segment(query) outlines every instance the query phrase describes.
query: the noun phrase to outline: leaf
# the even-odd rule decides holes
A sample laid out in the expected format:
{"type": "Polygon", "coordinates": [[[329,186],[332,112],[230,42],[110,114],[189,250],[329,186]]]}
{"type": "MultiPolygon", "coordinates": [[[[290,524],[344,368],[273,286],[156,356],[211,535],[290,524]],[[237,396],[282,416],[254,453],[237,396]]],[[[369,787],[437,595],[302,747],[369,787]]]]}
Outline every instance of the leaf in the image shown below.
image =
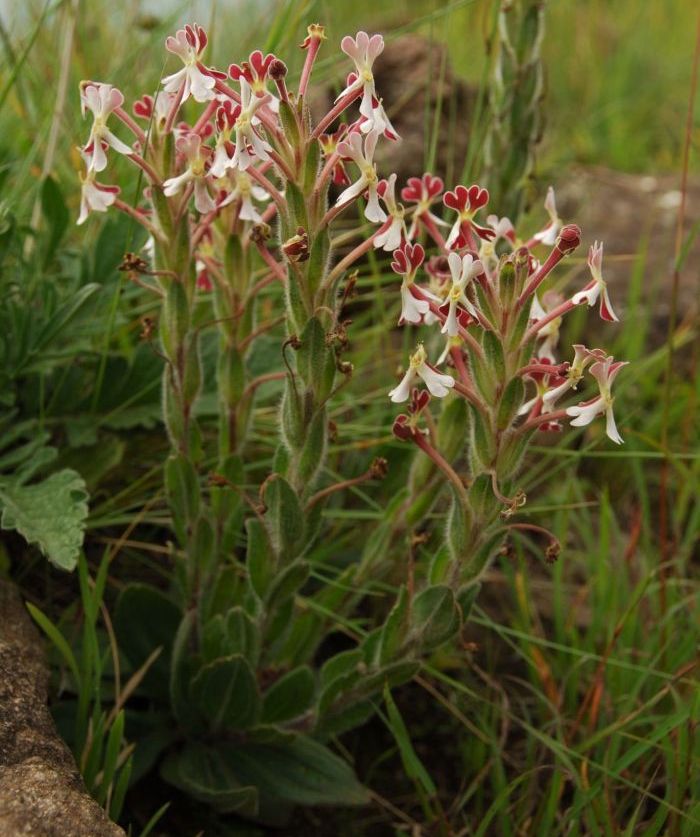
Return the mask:
{"type": "Polygon", "coordinates": [[[93,283],[82,287],[55,311],[49,320],[43,325],[32,351],[37,354],[43,350],[61,333],[80,311],[83,306],[100,290],[100,286],[93,283]]]}
{"type": "Polygon", "coordinates": [[[67,641],[61,632],[42,611],[31,603],[27,602],[26,606],[34,620],[53,643],[70,669],[77,686],[81,682],[78,664],[71,648],[67,641]]]}
{"type": "Polygon", "coordinates": [[[220,813],[231,813],[237,811],[248,816],[255,816],[258,809],[258,795],[255,787],[242,785],[231,768],[231,762],[235,763],[225,750],[196,743],[190,743],[181,752],[166,759],[161,768],[161,774],[166,781],[187,793],[194,798],[211,806],[220,813]]]}
{"type": "Polygon", "coordinates": [[[413,780],[418,783],[427,795],[431,797],[436,795],[436,788],[429,774],[413,748],[412,742],[402,717],[392,697],[387,685],[384,690],[384,698],[388,714],[387,724],[398,746],[403,764],[407,775],[413,780]]]}
{"type": "Polygon", "coordinates": [[[114,626],[120,650],[135,670],[139,668],[157,648],[162,648],[162,652],[152,665],[140,684],[139,689],[150,696],[167,697],[168,691],[169,662],[173,640],[182,618],[180,608],[164,592],[145,584],[131,584],[124,589],[118,599],[114,616],[114,626]]]}
{"type": "Polygon", "coordinates": [[[414,600],[412,613],[413,629],[423,650],[427,651],[437,647],[448,640],[456,633],[460,626],[460,610],[452,590],[444,585],[435,585],[422,591],[414,600]]]}
{"type": "Polygon", "coordinates": [[[74,570],[83,541],[86,521],[88,513],[87,494],[84,481],[75,471],[65,469],[51,475],[41,482],[30,485],[21,485],[11,482],[0,484],[1,529],[15,529],[31,544],[36,544],[45,556],[57,567],[67,570],[74,570]]]}
{"type": "Polygon", "coordinates": [[[41,191],[41,207],[48,226],[49,232],[44,253],[44,268],[50,263],[65,232],[69,222],[69,214],[61,191],[57,183],[51,176],[47,176],[43,183],[41,191]]]}
{"type": "Polygon", "coordinates": [[[190,691],[193,702],[215,732],[224,729],[245,729],[255,724],[260,713],[260,702],[254,673],[245,657],[239,654],[216,660],[202,667],[193,679],[190,691]]]}
{"type": "Polygon", "coordinates": [[[367,791],[358,781],[349,765],[323,745],[309,738],[301,736],[287,745],[244,744],[235,748],[235,772],[242,784],[257,786],[261,797],[272,796],[294,804],[307,805],[361,805],[370,801],[367,791]]]}
{"type": "Polygon", "coordinates": [[[307,710],[312,702],[315,689],[315,680],[312,670],[307,666],[302,666],[287,673],[274,683],[264,697],[262,719],[263,723],[277,723],[297,717],[307,710]]]}

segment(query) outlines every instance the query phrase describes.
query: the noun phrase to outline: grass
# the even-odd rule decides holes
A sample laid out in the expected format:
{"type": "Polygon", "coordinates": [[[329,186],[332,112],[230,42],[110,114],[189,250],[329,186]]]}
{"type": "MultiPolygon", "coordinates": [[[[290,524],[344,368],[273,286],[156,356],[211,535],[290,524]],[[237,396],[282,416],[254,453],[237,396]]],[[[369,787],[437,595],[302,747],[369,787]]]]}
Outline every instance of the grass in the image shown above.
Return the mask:
{"type": "MultiPolygon", "coordinates": [[[[491,569],[460,648],[437,655],[420,679],[397,693],[384,718],[340,741],[376,794],[370,812],[329,814],[334,833],[380,835],[416,828],[418,834],[692,835],[700,832],[700,759],[698,755],[698,563],[700,460],[697,450],[697,323],[653,343],[653,310],[643,289],[654,282],[667,289],[667,278],[650,274],[642,244],[630,269],[624,324],[616,333],[613,353],[632,364],[621,378],[616,407],[626,445],[612,451],[597,427],[584,434],[571,430],[555,445],[533,450],[523,486],[530,498],[524,520],[550,524],[565,550],[554,567],[541,565],[537,545],[523,537],[491,569]],[[671,346],[677,359],[666,396],[663,391],[671,346]]],[[[692,1],[550,0],[544,51],[548,81],[547,128],[539,167],[563,180],[571,163],[583,163],[645,173],[680,172],[697,9],[692,1]]],[[[90,471],[86,446],[67,442],[65,427],[82,412],[94,417],[104,438],[126,443],[126,453],[94,471],[88,551],[112,544],[107,600],[134,574],[168,575],[161,528],[166,521],[160,466],[167,446],[153,420],[158,378],[147,347],[137,348],[138,317],[150,312],[136,288],[123,288],[114,267],[135,236],[129,225],[92,223],[87,234],[66,232],[61,257],[82,264],[83,277],[104,285],[97,314],[109,329],[88,329],[81,347],[86,379],[73,385],[76,371],[61,365],[62,383],[41,411],[46,422],[54,421],[76,466],[90,471]],[[104,389],[105,365],[138,360],[133,380],[111,402],[104,389]]],[[[66,67],[55,62],[74,7],[68,1],[35,5],[22,28],[4,33],[0,88],[0,164],[3,168],[2,212],[26,229],[33,217],[51,126],[58,125],[56,150],[50,172],[74,218],[78,197],[74,147],[83,129],[75,92],[80,78],[108,79],[131,92],[153,90],[161,73],[162,43],[176,16],[146,21],[135,3],[111,9],[97,1],[75,19],[75,46],[66,67]],[[68,74],[68,100],[59,112],[52,105],[62,69],[68,74]]],[[[268,38],[266,48],[289,53],[309,20],[326,21],[331,42],[360,26],[396,37],[408,30],[447,43],[452,66],[474,85],[483,78],[494,5],[486,0],[344,4],[338,2],[272,3],[270,16],[251,2],[235,15],[228,4],[212,5],[214,63],[220,66],[268,38]]],[[[391,413],[383,396],[397,356],[385,336],[395,314],[386,303],[387,266],[369,262],[359,278],[360,300],[352,330],[352,360],[359,373],[335,408],[340,434],[331,451],[331,463],[358,469],[377,448],[388,452],[400,475],[402,448],[389,439],[391,413]]],[[[384,487],[354,490],[351,507],[328,509],[333,538],[322,573],[332,580],[341,561],[356,557],[356,529],[376,519],[396,484],[390,476],[384,487]]],[[[75,593],[72,580],[50,574],[34,557],[24,555],[12,570],[27,596],[55,611],[75,593]]],[[[277,431],[274,387],[269,387],[255,415],[256,440],[272,455],[277,431]]],[[[404,578],[403,563],[385,578],[365,583],[368,598],[380,601],[404,578]]],[[[690,131],[690,172],[698,172],[697,116],[690,131]]],[[[299,815],[299,828],[327,827],[327,821],[310,812],[299,815]]],[[[19,254],[11,264],[26,279],[36,263],[19,254]]],[[[336,627],[359,635],[366,629],[359,617],[336,627]]],[[[322,72],[336,82],[334,59],[325,58],[322,72]]],[[[43,218],[36,241],[51,235],[50,224],[43,218]]],[[[418,564],[431,556],[418,549],[418,564]]]]}

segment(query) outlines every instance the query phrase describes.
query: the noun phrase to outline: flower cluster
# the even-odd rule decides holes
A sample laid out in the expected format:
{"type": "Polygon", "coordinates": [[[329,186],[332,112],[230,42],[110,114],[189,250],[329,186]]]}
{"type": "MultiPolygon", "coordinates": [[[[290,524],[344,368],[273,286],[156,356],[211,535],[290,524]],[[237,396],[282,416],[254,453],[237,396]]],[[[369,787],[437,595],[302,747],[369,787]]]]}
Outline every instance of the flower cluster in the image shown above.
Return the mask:
{"type": "MultiPolygon", "coordinates": [[[[421,380],[433,398],[463,397],[484,423],[485,438],[495,443],[484,467],[496,468],[502,440],[531,432],[560,430],[566,420],[578,428],[604,415],[607,435],[615,443],[622,442],[613,413],[612,383],[623,365],[601,350],[575,345],[573,359],[558,356],[561,319],[578,306],[598,304],[602,320],[617,321],[602,273],[603,245],[595,242],[588,256],[589,279],[567,297],[544,287],[557,265],[580,245],[580,229],[560,219],[552,187],[544,203],[547,219],[531,236],[521,237],[510,219],[487,213],[490,192],[480,184],[446,186],[432,173],[412,177],[400,188],[395,172],[381,178],[374,158],[379,142],[400,140],[380,96],[374,65],[384,49],[383,37],[362,32],[342,38],[340,47],[353,64],[344,87],[329,111],[313,126],[304,101],[313,65],[325,36],[322,26],[312,25],[302,46],[307,55],[296,93],[287,89],[285,64],[276,56],[258,51],[222,72],[204,62],[208,35],[195,23],[166,39],[165,47],[183,66],[165,77],[157,97],[142,96],[127,113],[122,92],[107,83],[83,82],[80,89],[82,111],[94,120],[81,155],[85,162],[80,219],[113,206],[138,221],[149,232],[155,277],[195,275],[197,289],[220,292],[240,279],[229,275],[232,238],[258,257],[266,275],[230,297],[228,314],[217,301],[219,316],[240,317],[241,298],[249,305],[259,290],[274,280],[286,284],[286,319],[294,342],[312,320],[332,314],[326,326],[326,344],[339,354],[338,337],[345,329],[337,319],[337,282],[372,248],[392,254],[391,268],[398,277],[399,325],[435,327],[418,345],[400,382],[388,393],[393,402],[406,402],[421,380]],[[119,199],[119,187],[97,181],[112,152],[122,155],[145,174],[144,202],[132,207],[119,199]],[[374,231],[355,230],[361,241],[335,265],[328,249],[328,230],[335,218],[359,202],[374,231]],[[589,374],[599,394],[581,402],[576,395],[589,374]],[[133,134],[130,145],[114,133],[116,123],[133,134]],[[504,398],[520,388],[517,402],[505,409],[504,398]],[[203,107],[187,122],[191,100],[203,107]],[[279,225],[279,243],[271,236],[274,223],[279,225]]],[[[424,402],[395,425],[426,448],[417,420],[428,409],[424,402]]],[[[304,383],[319,396],[324,387],[311,379],[304,383]]],[[[334,358],[335,370],[347,373],[350,365],[334,358]]],[[[261,330],[241,338],[246,349],[261,330]]],[[[234,344],[224,326],[226,347],[234,344]]],[[[304,438],[297,429],[286,438],[304,438]]]]}
{"type": "Polygon", "coordinates": [[[580,241],[580,232],[575,225],[563,225],[557,214],[554,192],[550,186],[544,205],[550,220],[527,241],[520,240],[510,219],[489,215],[484,227],[476,221],[477,213],[488,205],[488,191],[475,184],[468,188],[460,185],[443,194],[443,205],[457,214],[446,240],[438,229],[448,224],[430,210],[444,190],[441,180],[427,173],[421,178],[411,178],[401,194],[405,201],[415,203],[410,230],[403,227],[404,241],[393,253],[392,269],[402,277],[400,324],[437,324],[448,342],[436,366],[449,362],[459,373],[456,378],[442,374],[428,362],[423,342],[414,354],[401,384],[389,393],[392,401],[407,401],[411,383],[417,374],[435,397],[443,397],[456,385],[474,390],[474,370],[468,366],[482,362],[480,348],[485,331],[496,336],[505,346],[509,330],[527,309],[527,321],[519,344],[511,346],[511,355],[529,349],[533,353],[516,373],[532,383],[536,394],[520,406],[517,414],[527,416],[526,423],[541,430],[559,430],[563,419],[571,418],[574,426],[586,425],[599,415],[605,415],[607,435],[615,444],[623,442],[613,417],[611,384],[622,365],[603,351],[575,345],[573,362],[557,363],[556,354],[562,317],[579,305],[600,303],[600,317],[606,321],[617,321],[602,273],[603,245],[596,242],[590,249],[588,264],[591,278],[584,287],[567,298],[548,290],[541,301],[537,291],[563,257],[574,251],[580,241]],[[556,402],[576,390],[588,365],[600,392],[596,398],[555,411],[556,402]],[[419,268],[425,263],[425,248],[420,241],[422,233],[439,253],[426,264],[427,282],[417,282],[419,268]],[[504,285],[516,263],[519,285],[517,290],[504,285]],[[547,245],[552,248],[541,262],[538,249],[547,245]],[[437,374],[443,385],[433,384],[437,374]]]}

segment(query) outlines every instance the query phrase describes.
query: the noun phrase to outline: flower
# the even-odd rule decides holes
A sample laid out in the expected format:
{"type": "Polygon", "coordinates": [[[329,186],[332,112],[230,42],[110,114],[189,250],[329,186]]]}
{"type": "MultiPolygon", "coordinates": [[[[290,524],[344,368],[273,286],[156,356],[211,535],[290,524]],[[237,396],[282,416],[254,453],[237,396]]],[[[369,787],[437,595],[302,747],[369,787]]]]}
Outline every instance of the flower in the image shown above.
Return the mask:
{"type": "Polygon", "coordinates": [[[548,214],[550,219],[543,229],[533,236],[533,242],[536,242],[551,246],[555,244],[559,231],[562,226],[562,222],[557,213],[554,189],[550,186],[547,192],[544,207],[548,214]]]}
{"type": "Polygon", "coordinates": [[[202,145],[200,136],[195,133],[190,133],[179,138],[176,143],[177,150],[184,155],[188,165],[184,173],[176,177],[170,178],[163,183],[164,194],[169,197],[178,194],[186,184],[192,181],[194,185],[195,207],[201,214],[213,211],[216,207],[216,203],[211,196],[208,189],[205,159],[202,153],[202,145]]]}
{"type": "Polygon", "coordinates": [[[452,251],[448,258],[452,279],[452,285],[447,297],[449,304],[449,312],[440,332],[451,337],[457,336],[459,332],[458,313],[458,306],[460,302],[469,314],[476,319],[478,315],[474,307],[465,295],[466,287],[471,280],[483,272],[483,267],[480,261],[475,261],[472,255],[468,254],[462,257],[452,251]]]}
{"type": "Polygon", "coordinates": [[[132,108],[134,115],[138,117],[149,121],[152,119],[155,126],[158,130],[162,130],[166,122],[168,114],[175,99],[175,94],[165,92],[161,90],[156,94],[155,98],[149,95],[145,95],[139,100],[135,102],[132,108]]]}
{"type": "Polygon", "coordinates": [[[249,147],[260,161],[266,161],[270,159],[268,152],[272,147],[258,135],[254,127],[255,113],[262,105],[266,104],[267,99],[252,95],[252,88],[242,76],[240,80],[241,94],[241,103],[233,108],[235,119],[234,127],[236,142],[235,151],[231,163],[232,167],[245,171],[253,162],[249,147]]]}
{"type": "Polygon", "coordinates": [[[487,217],[487,226],[491,228],[494,233],[494,237],[492,241],[494,245],[500,240],[507,240],[511,245],[515,245],[516,237],[514,227],[510,219],[505,216],[499,219],[497,215],[492,214],[487,217]]]}
{"type": "Polygon", "coordinates": [[[325,158],[327,159],[336,154],[336,158],[333,164],[332,171],[332,179],[334,184],[338,186],[346,186],[350,184],[350,180],[347,174],[344,163],[341,157],[336,153],[338,144],[347,132],[348,128],[345,123],[341,123],[335,132],[321,134],[318,139],[325,158]]]}
{"type": "Polygon", "coordinates": [[[387,220],[387,216],[381,208],[378,199],[378,178],[373,158],[379,134],[373,132],[364,137],[364,151],[362,145],[362,135],[354,131],[346,141],[338,142],[337,151],[342,157],[350,157],[356,164],[360,170],[360,178],[341,193],[336,202],[337,206],[343,205],[367,191],[369,195],[367,205],[365,209],[365,217],[372,222],[381,223],[387,220]]]}
{"type": "MultiPolygon", "coordinates": [[[[105,212],[114,203],[120,191],[119,187],[115,185],[104,185],[97,183],[95,179],[96,173],[88,168],[86,175],[81,177],[82,188],[81,193],[80,213],[77,221],[77,225],[83,225],[90,211],[105,212]]],[[[87,163],[89,158],[83,153],[83,157],[87,163]]]]}
{"type": "Polygon", "coordinates": [[[419,244],[412,245],[405,242],[400,248],[395,250],[393,254],[394,260],[391,264],[392,270],[403,277],[400,294],[402,305],[399,321],[400,326],[403,322],[419,323],[424,316],[429,313],[430,307],[428,300],[441,301],[435,295],[424,289],[417,292],[414,280],[417,271],[423,262],[425,253],[423,247],[419,244]]]}
{"type": "Polygon", "coordinates": [[[442,179],[429,173],[424,173],[421,178],[413,177],[409,178],[406,185],[401,192],[401,197],[404,202],[416,204],[412,222],[408,237],[412,240],[416,235],[418,222],[431,223],[441,226],[448,226],[445,222],[430,211],[430,207],[443,191],[444,185],[442,179]]]}
{"type": "Polygon", "coordinates": [[[392,402],[399,403],[409,399],[411,392],[411,385],[416,376],[420,377],[426,385],[431,394],[436,397],[445,397],[456,382],[452,376],[440,373],[427,363],[427,356],[423,345],[419,344],[415,352],[410,358],[409,368],[398,386],[388,392],[392,402]]]}
{"type": "Polygon", "coordinates": [[[592,277],[591,281],[579,292],[574,295],[571,300],[575,305],[587,303],[591,308],[600,297],[599,313],[602,319],[609,322],[617,322],[618,318],[613,309],[608,295],[607,284],[604,280],[602,274],[603,243],[596,242],[589,249],[588,264],[592,277]]]}
{"type": "Polygon", "coordinates": [[[235,148],[231,140],[231,136],[236,120],[236,116],[241,107],[226,99],[216,111],[217,137],[213,161],[209,172],[213,177],[220,178],[224,176],[227,170],[234,167],[234,158],[235,148]]]}
{"type": "MultiPolygon", "coordinates": [[[[558,343],[562,316],[553,318],[537,331],[537,337],[544,340],[538,350],[539,356],[555,362],[555,355],[554,351],[558,343]]],[[[540,302],[535,292],[533,295],[529,318],[536,323],[543,318],[560,304],[562,300],[561,295],[553,291],[547,291],[543,297],[544,307],[540,302]]]]}
{"type": "Polygon", "coordinates": [[[375,248],[381,248],[390,253],[400,247],[402,240],[405,236],[406,231],[404,219],[404,209],[402,205],[395,202],[395,186],[397,175],[392,173],[388,180],[383,180],[379,182],[377,190],[392,219],[391,224],[386,230],[375,237],[373,243],[375,248]]]}
{"type": "Polygon", "coordinates": [[[624,443],[617,428],[613,412],[613,404],[614,400],[611,394],[611,387],[619,371],[627,362],[615,362],[611,355],[602,360],[597,360],[590,368],[591,375],[596,379],[599,389],[599,395],[595,398],[575,406],[569,407],[566,411],[567,415],[572,417],[571,426],[585,426],[589,424],[599,415],[606,414],[606,435],[617,444],[624,443]]]}
{"type": "Polygon", "coordinates": [[[258,223],[262,222],[262,218],[252,201],[253,197],[257,201],[269,201],[269,195],[263,188],[254,184],[247,172],[235,170],[227,177],[227,184],[232,188],[220,204],[218,208],[222,208],[237,200],[241,201],[238,217],[242,220],[246,220],[258,223]]]}
{"type": "Polygon", "coordinates": [[[411,393],[411,401],[407,408],[409,415],[403,414],[399,414],[396,418],[392,427],[392,431],[397,438],[403,441],[409,441],[421,432],[418,428],[418,423],[422,412],[429,404],[431,397],[427,391],[414,388],[411,393]]]}
{"type": "Polygon", "coordinates": [[[129,155],[133,153],[131,148],[115,136],[107,127],[107,120],[110,114],[122,105],[124,101],[123,95],[119,90],[108,84],[100,84],[86,83],[81,88],[81,108],[84,115],[86,110],[90,110],[94,118],[88,141],[83,150],[89,171],[99,172],[105,169],[107,165],[107,160],[105,149],[108,145],[119,153],[129,155]]]}
{"type": "Polygon", "coordinates": [[[588,350],[583,344],[573,344],[575,354],[574,359],[566,373],[565,380],[560,384],[552,389],[547,390],[543,395],[543,402],[545,411],[550,411],[557,401],[567,392],[571,389],[576,390],[587,365],[595,360],[605,361],[605,354],[600,350],[588,350]]]}
{"type": "Polygon", "coordinates": [[[279,100],[267,92],[266,88],[271,65],[277,58],[272,54],[263,55],[262,51],[256,50],[250,54],[248,61],[241,62],[241,64],[231,64],[227,72],[231,78],[238,81],[244,79],[250,87],[254,95],[259,98],[267,97],[266,103],[274,113],[279,111],[279,100]]]}
{"type": "Polygon", "coordinates": [[[165,43],[166,49],[180,58],[184,64],[183,68],[162,80],[163,90],[167,93],[177,94],[182,87],[181,102],[186,101],[191,94],[196,102],[204,102],[215,98],[214,90],[216,82],[216,75],[201,63],[200,58],[207,44],[207,36],[205,30],[197,24],[193,24],[177,31],[175,36],[169,36],[165,43]]]}
{"type": "MultiPolygon", "coordinates": [[[[384,130],[375,124],[375,102],[378,103],[372,69],[374,62],[384,49],[384,38],[378,34],[370,36],[365,31],[359,31],[354,39],[350,36],[345,36],[341,41],[341,50],[350,57],[355,65],[356,73],[352,75],[346,88],[339,94],[336,101],[361,88],[362,92],[362,101],[359,109],[361,114],[366,120],[362,129],[363,133],[370,133],[376,128],[380,134],[384,130]]],[[[380,122],[383,117],[383,107],[378,115],[380,122]]]]}
{"type": "Polygon", "coordinates": [[[472,244],[471,235],[472,230],[482,239],[492,239],[496,236],[493,230],[479,226],[473,220],[477,211],[488,203],[489,197],[488,191],[474,184],[468,188],[459,184],[453,191],[447,191],[443,198],[443,205],[458,212],[458,217],[453,226],[446,242],[446,248],[458,249],[472,244]]]}

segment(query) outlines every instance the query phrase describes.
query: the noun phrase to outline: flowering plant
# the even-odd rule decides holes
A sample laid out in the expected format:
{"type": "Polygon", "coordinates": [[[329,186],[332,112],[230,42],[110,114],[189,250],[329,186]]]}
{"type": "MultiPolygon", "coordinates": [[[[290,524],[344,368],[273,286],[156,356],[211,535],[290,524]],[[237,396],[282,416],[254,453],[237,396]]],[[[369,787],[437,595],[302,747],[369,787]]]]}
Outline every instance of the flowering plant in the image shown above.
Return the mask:
{"type": "Polygon", "coordinates": [[[205,64],[206,32],[195,24],[167,39],[166,47],[184,66],[164,79],[157,97],[143,96],[128,114],[120,90],[91,81],[81,84],[81,104],[94,117],[89,139],[81,151],[85,166],[79,223],[111,207],[130,215],[149,235],[148,259],[129,253],[124,265],[132,278],[160,300],[159,338],[164,361],[163,415],[172,450],[165,467],[166,490],[178,546],[176,584],[167,594],[140,584],[124,590],[116,612],[123,652],[136,669],[158,645],[166,650],[145,682],[153,699],[167,704],[178,724],[161,767],[166,780],[219,809],[278,823],[292,804],[359,803],[367,797],[347,766],[320,742],[369,718],[375,694],[414,677],[426,655],[458,633],[478,589],[478,579],[508,533],[521,529],[545,533],[549,558],[558,552],[554,538],[538,526],[509,521],[526,500],[516,481],[528,443],[538,431],[559,431],[566,421],[581,427],[603,414],[611,441],[621,442],[613,414],[612,382],[623,365],[599,350],[576,345],[572,361],[555,359],[560,319],[579,305],[600,302],[603,319],[616,319],[602,278],[602,244],[590,248],[591,281],[566,300],[538,294],[558,264],[580,244],[580,229],[560,222],[551,189],[545,205],[550,221],[530,238],[521,239],[508,219],[485,214],[490,194],[478,184],[445,190],[441,179],[427,172],[398,190],[396,173],[381,179],[374,158],[379,141],[399,141],[378,93],[373,65],[385,46],[381,35],[344,37],[340,47],[355,66],[330,110],[314,123],[307,104],[309,79],[325,34],[321,26],[309,26],[305,61],[296,91],[287,88],[285,63],[259,51],[223,72],[205,64]],[[352,284],[351,269],[374,248],[391,254],[401,323],[426,329],[401,380],[388,392],[391,402],[409,404],[393,423],[394,436],[418,448],[408,487],[393,505],[361,561],[341,573],[343,583],[320,588],[309,583],[314,545],[322,537],[324,503],[341,489],[384,476],[388,463],[377,457],[365,474],[324,486],[330,403],[354,370],[343,357],[348,341],[342,309],[352,284]],[[412,580],[401,588],[392,609],[353,647],[319,661],[319,648],[332,613],[351,612],[357,601],[352,587],[373,571],[372,556],[391,549],[395,533],[416,528],[441,497],[448,486],[451,504],[443,546],[417,588],[412,580]],[[272,380],[284,380],[279,412],[280,442],[269,472],[251,496],[251,417],[257,390],[272,380]],[[215,390],[220,413],[215,454],[196,415],[202,391],[201,332],[206,322],[218,332],[215,390]],[[123,155],[141,171],[147,186],[135,207],[121,200],[118,186],[98,182],[112,152],[123,155]],[[249,362],[256,346],[285,321],[281,367],[256,377],[249,362]],[[358,228],[354,247],[337,256],[331,234],[337,218],[357,204],[373,229],[358,228]],[[558,406],[575,393],[588,370],[600,391],[592,400],[558,406]],[[284,765],[285,780],[272,783],[261,765],[272,759],[284,765]],[[132,136],[129,143],[112,132],[118,120],[132,136]],[[283,293],[284,310],[274,310],[276,287],[283,293]],[[432,414],[437,398],[443,405],[438,419],[432,414]],[[203,106],[194,118],[189,99],[203,106]]]}

